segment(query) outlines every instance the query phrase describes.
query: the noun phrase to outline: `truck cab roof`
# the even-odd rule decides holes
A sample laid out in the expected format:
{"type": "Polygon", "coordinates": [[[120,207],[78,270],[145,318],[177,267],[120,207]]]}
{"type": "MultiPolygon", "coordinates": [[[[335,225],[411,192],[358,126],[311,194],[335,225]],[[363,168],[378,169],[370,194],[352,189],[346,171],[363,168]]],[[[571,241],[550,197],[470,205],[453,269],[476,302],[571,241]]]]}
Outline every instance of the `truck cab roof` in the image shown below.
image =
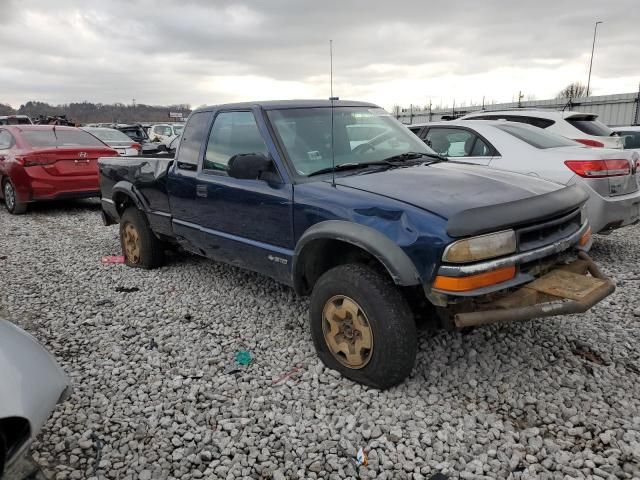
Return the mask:
{"type": "MultiPolygon", "coordinates": [[[[214,105],[202,107],[194,110],[194,113],[200,111],[207,111],[223,109],[248,109],[258,107],[267,110],[304,108],[325,107],[332,107],[332,101],[328,99],[302,99],[300,100],[284,100],[262,101],[254,101],[214,105]]],[[[373,103],[366,102],[346,100],[333,100],[333,107],[353,107],[355,106],[362,107],[381,108],[373,103]]]]}

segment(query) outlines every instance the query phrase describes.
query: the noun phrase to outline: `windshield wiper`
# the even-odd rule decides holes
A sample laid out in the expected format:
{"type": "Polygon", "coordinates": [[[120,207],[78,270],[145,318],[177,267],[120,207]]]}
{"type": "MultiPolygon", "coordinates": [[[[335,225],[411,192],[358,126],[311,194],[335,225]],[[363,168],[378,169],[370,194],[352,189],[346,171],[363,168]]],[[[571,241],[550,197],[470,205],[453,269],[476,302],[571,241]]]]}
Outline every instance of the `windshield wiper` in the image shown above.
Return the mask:
{"type": "Polygon", "coordinates": [[[374,166],[379,166],[396,167],[400,165],[400,162],[406,162],[410,160],[416,160],[425,157],[433,158],[434,160],[429,163],[435,163],[448,160],[448,159],[437,154],[418,152],[407,152],[396,155],[378,161],[358,163],[347,163],[335,165],[335,167],[328,167],[313,172],[307,175],[309,177],[333,172],[349,170],[362,169],[374,166]]]}
{"type": "Polygon", "coordinates": [[[386,158],[379,162],[380,163],[398,162],[399,161],[415,160],[424,157],[434,158],[434,161],[430,163],[435,163],[444,161],[448,161],[448,159],[436,153],[414,152],[407,152],[405,153],[391,156],[386,158]]]}
{"type": "Polygon", "coordinates": [[[381,162],[368,162],[366,163],[347,163],[335,165],[335,167],[329,167],[318,170],[311,173],[307,175],[309,177],[322,174],[334,172],[332,171],[338,171],[351,170],[356,169],[365,168],[372,165],[376,165],[381,162]]]}

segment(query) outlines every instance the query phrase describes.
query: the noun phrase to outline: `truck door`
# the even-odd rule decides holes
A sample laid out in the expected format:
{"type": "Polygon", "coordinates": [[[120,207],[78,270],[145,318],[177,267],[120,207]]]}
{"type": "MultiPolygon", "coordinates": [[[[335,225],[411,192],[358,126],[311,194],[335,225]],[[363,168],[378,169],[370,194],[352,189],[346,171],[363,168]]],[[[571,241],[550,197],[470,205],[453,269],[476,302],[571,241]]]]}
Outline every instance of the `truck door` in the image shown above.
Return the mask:
{"type": "Polygon", "coordinates": [[[274,176],[267,180],[252,180],[231,178],[227,173],[227,165],[230,158],[237,154],[261,153],[272,158],[278,153],[268,148],[252,111],[221,111],[215,117],[202,152],[199,167],[193,179],[193,196],[183,202],[181,219],[175,212],[174,227],[176,231],[185,229],[199,231],[192,241],[200,251],[210,257],[269,275],[281,281],[290,281],[289,269],[294,248],[292,229],[292,185],[284,182],[274,162],[274,176]]]}

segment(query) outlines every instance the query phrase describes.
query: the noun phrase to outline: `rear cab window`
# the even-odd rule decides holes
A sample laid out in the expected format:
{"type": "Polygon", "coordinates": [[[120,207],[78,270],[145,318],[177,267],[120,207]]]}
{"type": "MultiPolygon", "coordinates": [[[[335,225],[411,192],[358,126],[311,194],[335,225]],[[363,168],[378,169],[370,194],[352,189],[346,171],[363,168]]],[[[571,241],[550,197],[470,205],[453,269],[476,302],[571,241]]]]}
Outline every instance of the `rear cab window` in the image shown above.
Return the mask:
{"type": "Polygon", "coordinates": [[[505,132],[515,137],[536,148],[541,149],[554,148],[570,146],[577,146],[576,142],[554,135],[542,131],[538,131],[534,129],[511,124],[506,124],[502,125],[496,125],[496,128],[505,132]]]}
{"type": "Polygon", "coordinates": [[[80,129],[75,130],[59,129],[45,130],[23,130],[21,134],[25,141],[32,147],[55,147],[78,146],[86,146],[105,147],[104,143],[92,135],[80,129]]]}
{"type": "Polygon", "coordinates": [[[201,147],[207,136],[209,124],[212,114],[211,112],[198,112],[191,115],[184,129],[176,158],[178,168],[184,170],[197,170],[201,147]]]}

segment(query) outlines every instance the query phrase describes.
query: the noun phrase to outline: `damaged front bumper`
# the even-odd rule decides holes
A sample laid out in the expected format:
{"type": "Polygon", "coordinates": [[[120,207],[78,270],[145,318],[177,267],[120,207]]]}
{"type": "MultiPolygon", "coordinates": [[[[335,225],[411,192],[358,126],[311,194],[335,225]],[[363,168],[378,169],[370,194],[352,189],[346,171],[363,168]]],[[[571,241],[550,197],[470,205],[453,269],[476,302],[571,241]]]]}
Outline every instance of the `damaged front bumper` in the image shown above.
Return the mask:
{"type": "Polygon", "coordinates": [[[578,259],[568,264],[557,265],[544,275],[501,297],[483,303],[473,302],[471,310],[466,310],[464,303],[453,315],[453,321],[456,327],[461,328],[508,321],[516,321],[567,314],[583,313],[612,293],[615,289],[613,282],[603,274],[587,254],[582,251],[578,253],[578,259]]]}

